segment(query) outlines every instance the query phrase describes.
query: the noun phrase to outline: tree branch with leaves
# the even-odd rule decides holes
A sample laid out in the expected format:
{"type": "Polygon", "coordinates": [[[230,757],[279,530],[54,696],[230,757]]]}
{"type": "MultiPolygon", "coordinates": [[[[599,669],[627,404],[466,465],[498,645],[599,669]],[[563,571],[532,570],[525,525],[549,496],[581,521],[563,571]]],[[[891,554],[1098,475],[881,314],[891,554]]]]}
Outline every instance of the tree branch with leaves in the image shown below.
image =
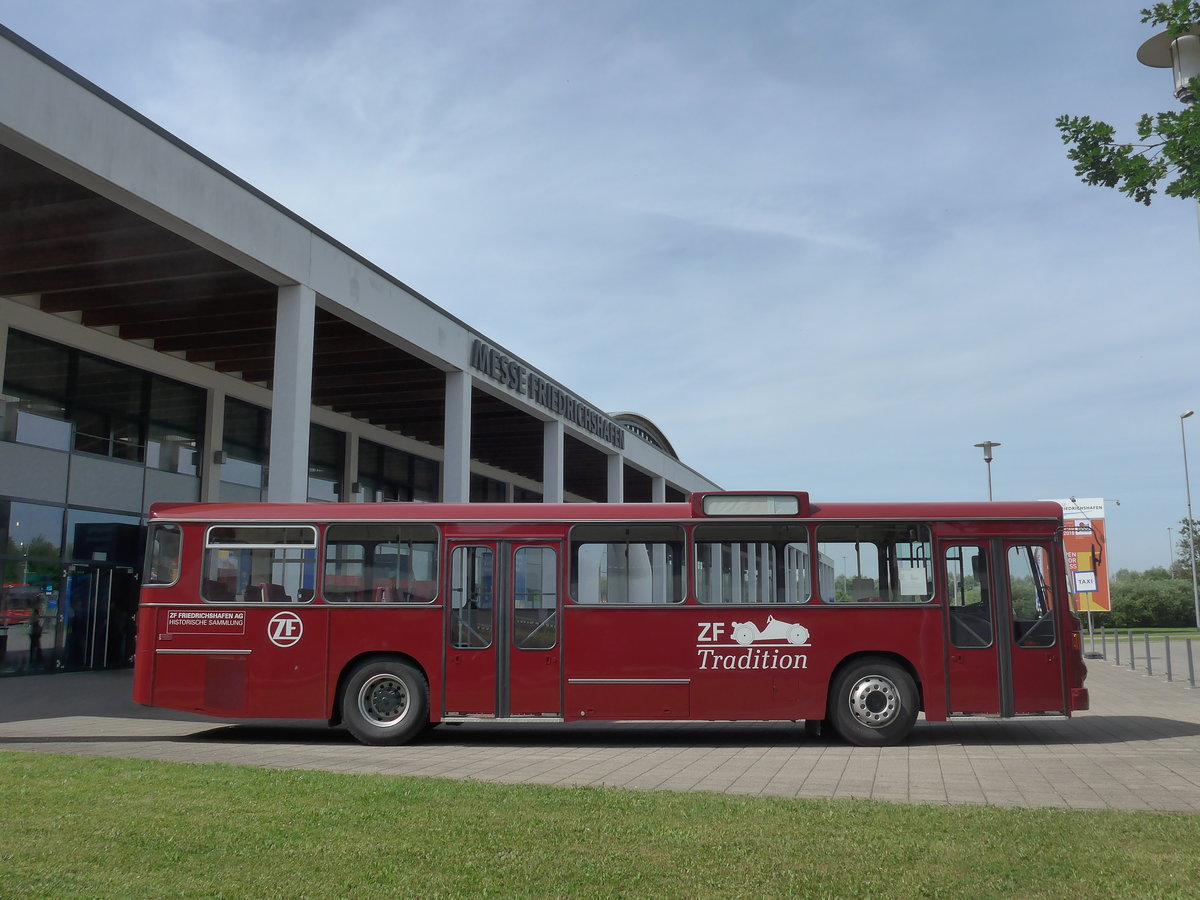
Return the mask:
{"type": "MultiPolygon", "coordinates": [[[[1182,111],[1142,115],[1136,126],[1138,142],[1119,142],[1113,126],[1087,116],[1060,116],[1056,121],[1063,142],[1070,147],[1067,156],[1075,165],[1075,173],[1087,184],[1115,188],[1137,202],[1149,205],[1162,182],[1165,195],[1187,199],[1200,196],[1200,79],[1192,78],[1193,97],[1182,111]]],[[[1187,34],[1200,24],[1200,0],[1172,0],[1141,10],[1143,22],[1164,27],[1173,35],[1187,34]]]]}

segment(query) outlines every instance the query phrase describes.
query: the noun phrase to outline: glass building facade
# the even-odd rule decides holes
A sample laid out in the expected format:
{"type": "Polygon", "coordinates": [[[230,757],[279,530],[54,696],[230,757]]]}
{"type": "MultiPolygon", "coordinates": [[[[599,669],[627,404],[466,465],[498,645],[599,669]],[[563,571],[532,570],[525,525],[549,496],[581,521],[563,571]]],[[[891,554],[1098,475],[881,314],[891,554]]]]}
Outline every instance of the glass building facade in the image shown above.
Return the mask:
{"type": "MultiPolygon", "coordinates": [[[[206,389],[10,328],[5,348],[0,414],[0,675],[126,666],[130,663],[146,509],[153,502],[210,499],[252,502],[266,500],[270,443],[270,410],[245,400],[221,394],[220,435],[205,434],[210,392],[206,389]],[[216,454],[210,470],[217,486],[202,491],[205,453],[216,454]]],[[[441,462],[316,423],[310,429],[309,501],[437,501],[440,497],[441,462]],[[355,472],[346,467],[350,458],[358,458],[355,472]]],[[[482,498],[505,499],[506,484],[477,476],[482,498]]]]}

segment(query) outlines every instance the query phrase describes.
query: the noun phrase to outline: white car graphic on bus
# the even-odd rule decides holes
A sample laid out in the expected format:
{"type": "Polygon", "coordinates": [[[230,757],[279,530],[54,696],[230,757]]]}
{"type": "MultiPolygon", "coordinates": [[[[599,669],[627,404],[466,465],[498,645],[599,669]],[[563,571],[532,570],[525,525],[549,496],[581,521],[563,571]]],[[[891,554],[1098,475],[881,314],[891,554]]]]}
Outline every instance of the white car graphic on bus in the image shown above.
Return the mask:
{"type": "Polygon", "coordinates": [[[757,642],[785,640],[792,645],[807,646],[810,635],[808,629],[799,624],[782,622],[769,615],[767,625],[761,631],[753,622],[733,623],[732,639],[739,644],[746,645],[757,642]]]}

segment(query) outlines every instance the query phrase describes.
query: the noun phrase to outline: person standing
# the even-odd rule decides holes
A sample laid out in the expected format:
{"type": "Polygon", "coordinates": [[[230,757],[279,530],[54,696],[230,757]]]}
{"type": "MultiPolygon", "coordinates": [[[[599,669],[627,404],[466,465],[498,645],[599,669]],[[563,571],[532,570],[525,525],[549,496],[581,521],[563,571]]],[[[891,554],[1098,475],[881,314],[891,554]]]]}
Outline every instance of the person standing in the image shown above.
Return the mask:
{"type": "Polygon", "coordinates": [[[41,668],[44,664],[40,642],[42,634],[42,625],[40,613],[40,607],[36,606],[31,610],[28,622],[29,650],[27,665],[28,669],[41,668]]]}

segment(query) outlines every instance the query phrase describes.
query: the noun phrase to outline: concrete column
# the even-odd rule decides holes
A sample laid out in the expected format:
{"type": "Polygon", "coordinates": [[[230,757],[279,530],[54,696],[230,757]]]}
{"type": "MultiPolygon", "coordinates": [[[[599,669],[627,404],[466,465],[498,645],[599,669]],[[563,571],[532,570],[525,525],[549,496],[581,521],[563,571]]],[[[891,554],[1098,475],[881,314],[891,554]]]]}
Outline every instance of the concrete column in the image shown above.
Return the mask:
{"type": "MultiPolygon", "coordinates": [[[[15,404],[8,404],[0,398],[0,439],[11,440],[15,437],[17,409],[15,404]]],[[[3,386],[5,371],[8,334],[8,326],[6,322],[0,321],[0,390],[3,386]]]]}
{"type": "Polygon", "coordinates": [[[743,603],[742,594],[742,575],[743,571],[742,562],[742,544],[734,541],[731,545],[731,588],[730,603],[743,603]]]}
{"type": "Polygon", "coordinates": [[[552,420],[544,423],[543,440],[543,503],[561,503],[564,499],[565,448],[565,429],[561,420],[552,420]]]}
{"type": "Polygon", "coordinates": [[[607,468],[607,503],[620,503],[624,501],[624,459],[621,453],[613,453],[606,456],[607,468]]]}
{"type": "Polygon", "coordinates": [[[6,361],[6,355],[8,335],[9,328],[7,322],[0,321],[0,388],[3,385],[6,361]]]}
{"type": "Polygon", "coordinates": [[[666,479],[661,476],[652,476],[652,502],[657,503],[661,503],[666,502],[666,479]]]}
{"type": "Polygon", "coordinates": [[[201,441],[202,453],[198,461],[201,479],[200,498],[201,502],[214,502],[220,500],[220,492],[222,465],[216,461],[218,453],[223,453],[223,430],[225,402],[225,393],[218,389],[211,389],[207,392],[204,434],[201,441]]]}
{"type": "Polygon", "coordinates": [[[444,445],[442,500],[446,502],[468,502],[470,495],[471,423],[471,401],[472,379],[468,372],[454,371],[446,374],[445,395],[444,445]]]}
{"type": "Polygon", "coordinates": [[[722,549],[723,544],[713,543],[708,545],[710,553],[709,586],[708,603],[725,602],[729,599],[722,596],[723,584],[723,569],[724,561],[722,549]]]}
{"type": "Polygon", "coordinates": [[[270,458],[267,499],[274,502],[307,500],[313,346],[316,300],[315,290],[303,285],[287,285],[278,289],[271,423],[270,458]]]}
{"type": "Polygon", "coordinates": [[[342,481],[339,499],[344,502],[356,502],[360,500],[353,490],[353,485],[359,481],[359,435],[346,431],[344,443],[342,481]]]}

